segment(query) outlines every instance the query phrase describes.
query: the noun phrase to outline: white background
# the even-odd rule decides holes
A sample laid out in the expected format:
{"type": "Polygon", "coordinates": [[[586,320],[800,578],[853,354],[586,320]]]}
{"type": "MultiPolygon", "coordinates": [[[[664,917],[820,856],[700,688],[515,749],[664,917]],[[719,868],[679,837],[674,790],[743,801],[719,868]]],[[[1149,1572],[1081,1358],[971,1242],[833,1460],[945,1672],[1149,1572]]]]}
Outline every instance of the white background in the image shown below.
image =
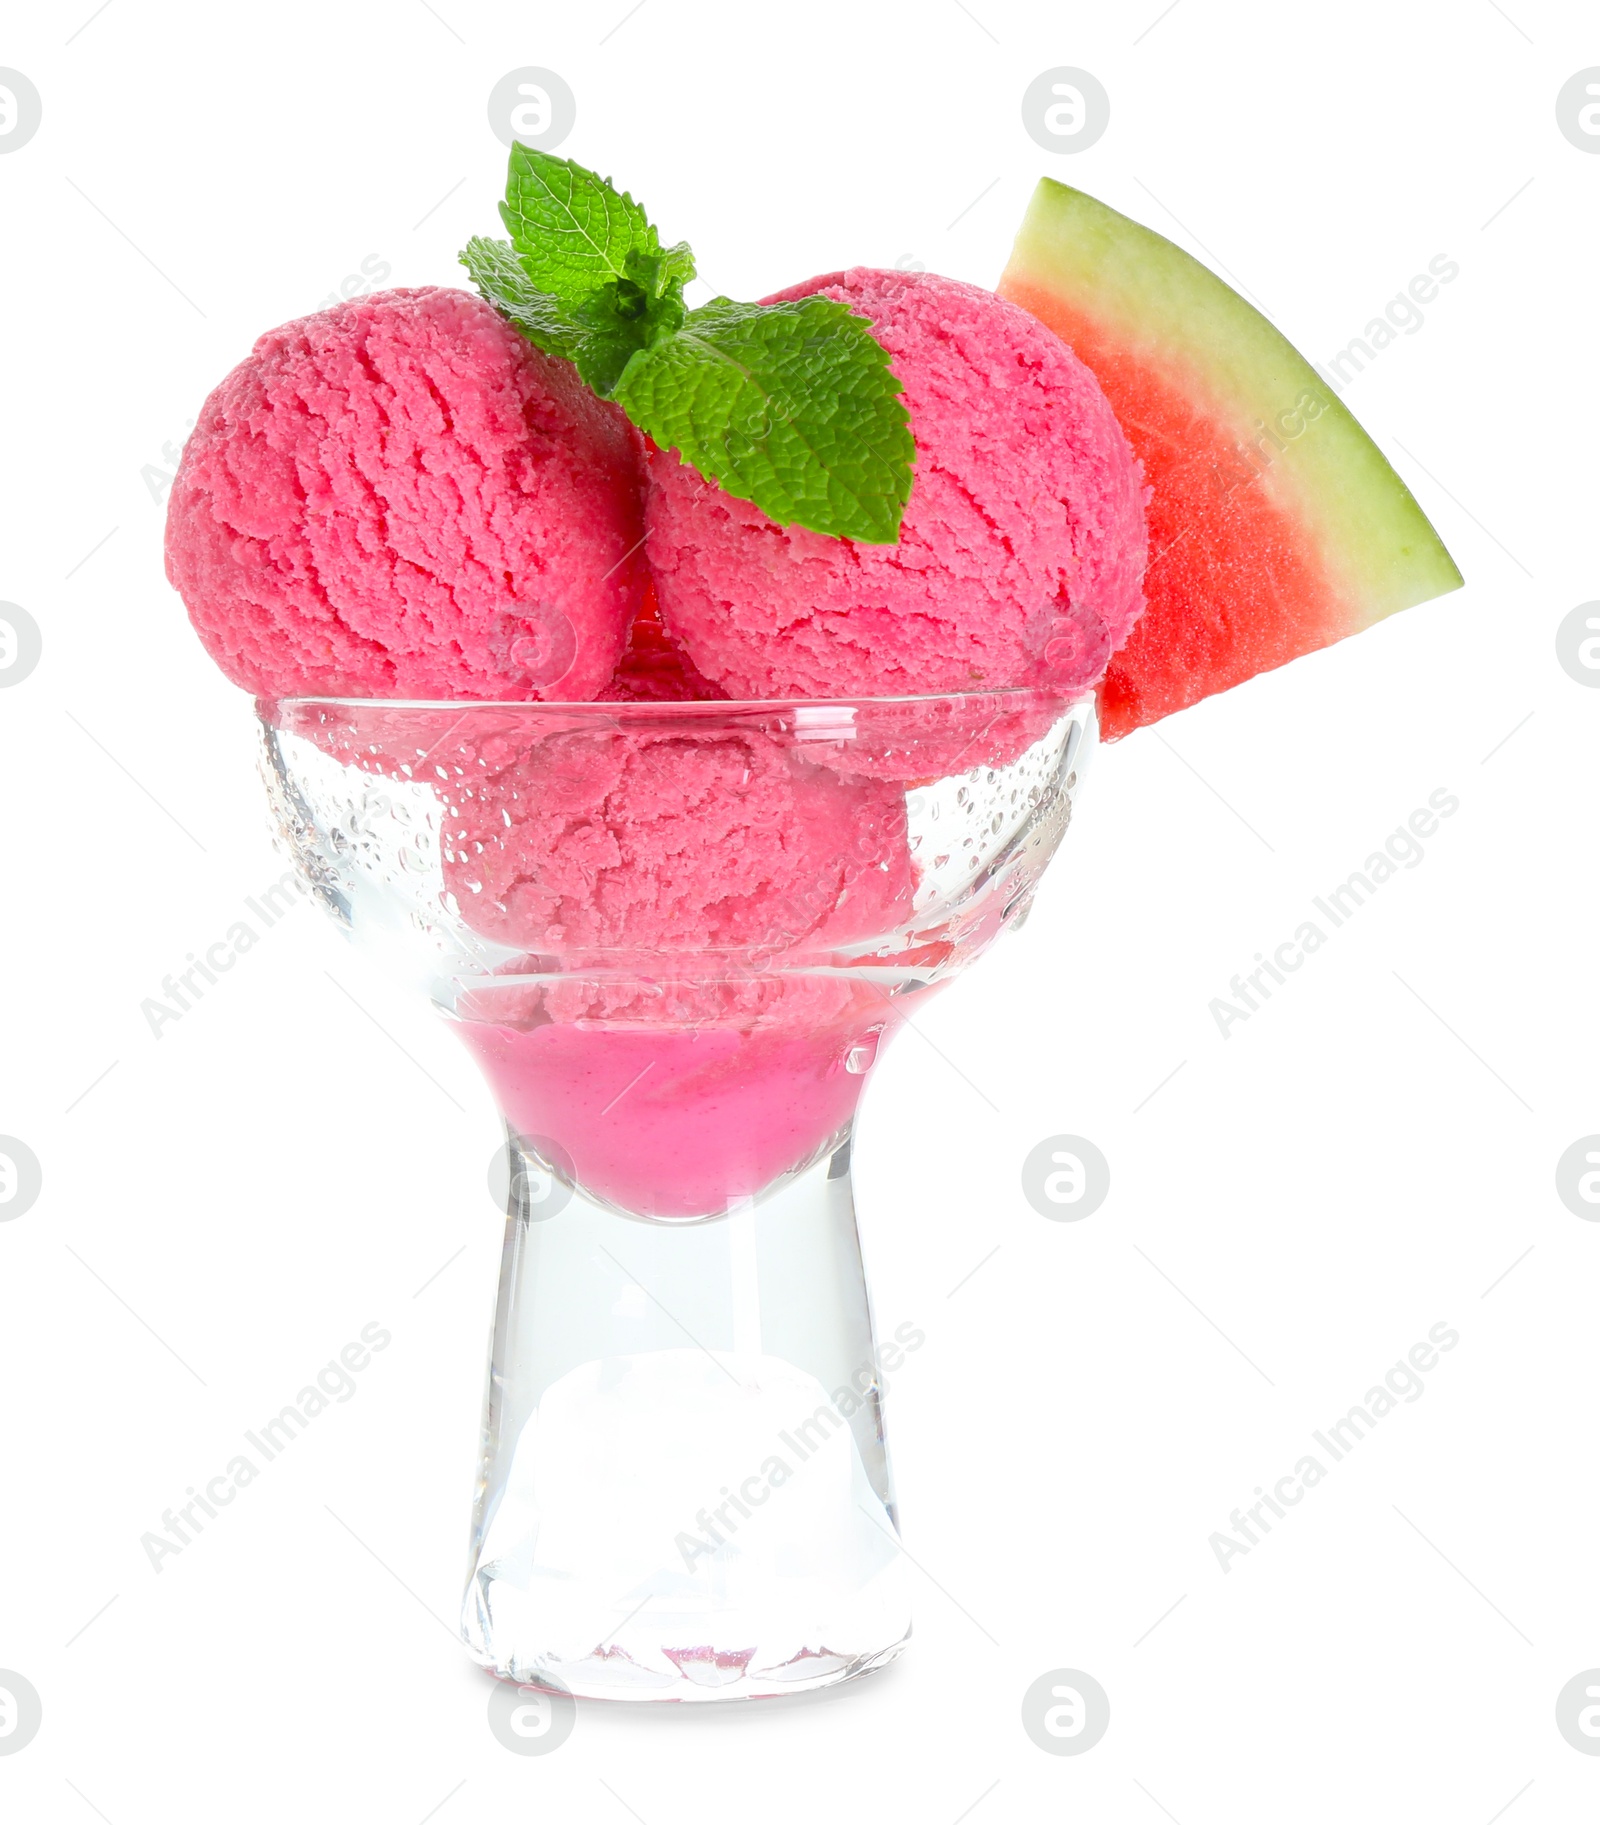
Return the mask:
{"type": "Polygon", "coordinates": [[[0,1765],[0,1816],[21,1821],[535,1818],[655,1825],[712,1817],[1231,1822],[1251,1818],[1566,1821],[1595,1816],[1600,1768],[1556,1732],[1555,1693],[1600,1658],[1595,1549],[1600,1232],[1557,1200],[1556,1158],[1599,1124],[1593,799],[1600,700],[1556,665],[1556,624],[1599,590],[1593,553],[1599,165],[1556,131],[1556,90],[1600,54],[1594,9],[1552,0],[1191,0],[1039,7],[1008,0],[526,6],[468,0],[200,5],[78,1],[7,9],[0,59],[38,85],[44,125],[0,165],[4,260],[0,592],[42,625],[43,663],[0,701],[7,899],[0,1126],[39,1154],[44,1194],[0,1236],[0,1660],[43,1694],[40,1736],[0,1765]],[[682,1712],[588,1707],[558,1754],[515,1758],[487,1730],[488,1683],[451,1639],[474,1467],[483,1350],[502,1225],[483,1184],[497,1132],[489,1098],[452,1038],[300,907],[159,1041],[139,1005],[281,871],[264,829],[247,701],[210,668],[161,572],[163,453],[260,330],[315,308],[375,253],[399,283],[452,283],[465,236],[494,229],[504,158],[484,112],[495,79],[529,63],[562,72],[579,100],[567,153],[628,183],[719,290],[749,298],[822,269],[901,260],[993,284],[1035,178],[1060,175],[1226,266],[1310,356],[1326,361],[1440,253],[1462,272],[1345,395],[1415,489],[1468,576],[1467,589],[1105,750],[1032,922],[923,1017],[869,1093],[857,1175],[880,1323],[926,1329],[889,1402],[906,1542],[926,1570],[912,1650],[891,1670],[825,1701],[682,1712]],[[394,1339],[338,1405],[158,1577],[139,1539],[371,1320],[394,1339]],[[1461,810],[1271,1003],[1223,1039],[1207,1005],[1441,786],[1461,810]],[[1401,1409],[1224,1575],[1207,1541],[1440,1320],[1461,1340],[1401,1409]],[[1089,1135],[1112,1161],[1111,1197],[1083,1223],[1046,1223],[1020,1195],[1023,1156],[1058,1132],[1089,1135]],[[1023,1690],[1060,1666],[1089,1670],[1111,1694],[1111,1730],[1090,1754],[1049,1757],[1020,1728],[1023,1690]],[[1112,96],[1111,129],[1079,156],[1045,153],[1022,130],[1023,88],[1062,63],[1094,71],[1112,96]]]}

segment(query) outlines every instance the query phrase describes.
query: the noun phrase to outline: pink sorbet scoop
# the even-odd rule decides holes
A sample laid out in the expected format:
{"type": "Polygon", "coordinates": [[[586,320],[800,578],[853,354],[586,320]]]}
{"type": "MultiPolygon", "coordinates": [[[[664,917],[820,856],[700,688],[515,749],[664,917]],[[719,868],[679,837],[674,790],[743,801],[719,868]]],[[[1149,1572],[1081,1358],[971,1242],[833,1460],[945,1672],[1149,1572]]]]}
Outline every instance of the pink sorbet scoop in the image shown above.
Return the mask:
{"type": "Polygon", "coordinates": [[[650,450],[647,547],[664,625],[702,674],[733,698],[878,696],[1035,686],[1076,693],[1095,684],[1142,611],[1146,537],[1142,472],[1096,379],[1059,338],[1026,312],[977,287],[934,276],[860,268],[807,281],[767,303],[822,293],[869,319],[902,384],[916,446],[915,480],[897,545],[871,545],[778,526],[756,507],[711,485],[670,451],[650,450]]]}
{"type": "Polygon", "coordinates": [[[230,680],[258,694],[443,699],[592,700],[611,679],[644,593],[636,436],[618,409],[590,393],[569,363],[542,355],[479,299],[455,289],[426,288],[374,294],[270,331],[209,397],[188,442],[168,507],[167,569],[206,648],[230,680]]]}

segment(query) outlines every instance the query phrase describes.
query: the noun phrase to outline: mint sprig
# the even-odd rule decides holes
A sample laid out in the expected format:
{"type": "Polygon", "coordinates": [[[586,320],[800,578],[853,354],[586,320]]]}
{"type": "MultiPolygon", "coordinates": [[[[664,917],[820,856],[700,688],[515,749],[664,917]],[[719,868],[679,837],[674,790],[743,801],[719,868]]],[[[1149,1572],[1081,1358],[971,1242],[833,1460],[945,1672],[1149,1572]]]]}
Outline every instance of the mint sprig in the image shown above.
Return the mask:
{"type": "Polygon", "coordinates": [[[519,144],[513,148],[503,215],[511,243],[475,237],[460,256],[481,295],[538,348],[572,362],[593,392],[618,404],[635,425],[729,493],[754,503],[776,522],[869,543],[895,543],[911,485],[915,447],[898,383],[868,321],[840,303],[819,296],[766,307],[719,298],[690,312],[682,292],[696,270],[687,244],[664,247],[641,206],[592,171],[519,144]]]}
{"type": "Polygon", "coordinates": [[[773,520],[877,543],[895,543],[909,487],[914,446],[885,350],[846,305],[820,296],[768,307],[716,299],[686,316],[682,328],[629,362],[613,395],[634,423],[728,492],[759,505],[773,520]]]}

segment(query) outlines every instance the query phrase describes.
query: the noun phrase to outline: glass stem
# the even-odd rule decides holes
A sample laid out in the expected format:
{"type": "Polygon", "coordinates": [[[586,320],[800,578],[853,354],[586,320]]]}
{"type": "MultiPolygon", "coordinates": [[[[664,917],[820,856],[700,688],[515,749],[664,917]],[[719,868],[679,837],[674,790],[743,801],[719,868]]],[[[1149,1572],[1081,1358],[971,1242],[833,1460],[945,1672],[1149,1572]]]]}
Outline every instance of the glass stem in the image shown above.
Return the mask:
{"type": "Polygon", "coordinates": [[[851,1195],[849,1134],[835,1149],[758,1202],[698,1223],[624,1217],[572,1190],[512,1136],[511,1194],[493,1340],[463,1634],[476,1659],[501,1676],[621,1699],[708,1700],[807,1690],[854,1676],[894,1657],[910,1627],[884,1429],[881,1377],[851,1195]]]}

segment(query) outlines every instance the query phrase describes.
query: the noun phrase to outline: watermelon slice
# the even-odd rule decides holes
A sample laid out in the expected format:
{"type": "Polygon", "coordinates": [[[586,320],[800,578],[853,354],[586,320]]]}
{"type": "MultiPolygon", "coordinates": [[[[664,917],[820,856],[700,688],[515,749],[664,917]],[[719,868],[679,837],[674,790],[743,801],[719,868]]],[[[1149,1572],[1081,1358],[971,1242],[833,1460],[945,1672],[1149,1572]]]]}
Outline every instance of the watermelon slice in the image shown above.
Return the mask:
{"type": "Polygon", "coordinates": [[[1322,377],[1265,318],[1218,277],[1171,242],[1077,190],[1045,178],[1035,192],[998,290],[1055,330],[1098,377],[1152,486],[1147,608],[1100,687],[1102,730],[1110,740],[1462,584],[1461,574],[1404,483],[1322,377]]]}

